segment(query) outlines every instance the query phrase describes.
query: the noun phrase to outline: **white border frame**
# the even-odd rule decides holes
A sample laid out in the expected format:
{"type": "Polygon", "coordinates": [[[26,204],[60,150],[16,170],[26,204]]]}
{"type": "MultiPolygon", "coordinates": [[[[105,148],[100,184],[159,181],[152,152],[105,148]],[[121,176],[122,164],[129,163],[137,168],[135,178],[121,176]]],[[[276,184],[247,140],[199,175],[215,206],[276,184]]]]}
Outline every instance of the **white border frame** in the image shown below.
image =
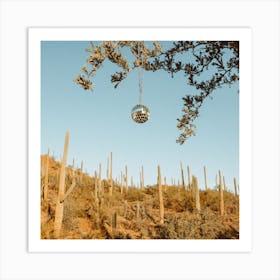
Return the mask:
{"type": "Polygon", "coordinates": [[[280,105],[279,92],[280,8],[279,0],[169,0],[160,1],[132,0],[127,1],[47,0],[34,1],[30,0],[0,0],[0,142],[1,146],[0,163],[0,280],[87,280],[98,279],[107,280],[111,279],[128,280],[134,279],[177,280],[189,279],[204,280],[246,279],[251,280],[279,280],[280,246],[279,238],[280,234],[279,149],[280,105]],[[28,160],[27,149],[28,132],[27,119],[27,28],[33,26],[65,26],[69,27],[108,26],[155,26],[210,26],[237,27],[248,26],[252,28],[253,38],[253,163],[253,244],[251,253],[191,254],[93,254],[57,254],[53,253],[43,254],[33,254],[27,252],[27,207],[28,203],[27,190],[27,164],[28,160]],[[11,75],[17,66],[16,87],[11,87],[15,77],[11,75]],[[136,8],[139,13],[135,14],[136,8]]]}
{"type": "Polygon", "coordinates": [[[252,173],[252,96],[251,83],[252,64],[251,57],[252,50],[251,41],[251,28],[245,28],[170,28],[166,27],[162,28],[126,28],[113,28],[29,28],[29,130],[29,244],[29,252],[250,252],[252,247],[252,209],[251,205],[252,173]],[[40,50],[41,46],[40,41],[73,41],[82,40],[86,41],[113,40],[228,40],[240,41],[240,142],[240,153],[239,157],[240,169],[240,238],[236,240],[44,240],[40,239],[40,189],[39,185],[40,179],[40,95],[41,83],[40,85],[41,55],[40,50]]]}

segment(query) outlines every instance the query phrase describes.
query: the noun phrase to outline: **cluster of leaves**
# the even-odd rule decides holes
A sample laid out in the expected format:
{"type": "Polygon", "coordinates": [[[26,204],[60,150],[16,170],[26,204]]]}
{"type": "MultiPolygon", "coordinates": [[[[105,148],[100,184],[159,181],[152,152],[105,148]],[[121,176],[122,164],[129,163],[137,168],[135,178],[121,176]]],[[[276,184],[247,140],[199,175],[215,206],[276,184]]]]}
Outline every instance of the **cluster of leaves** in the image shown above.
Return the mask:
{"type": "Polygon", "coordinates": [[[92,84],[90,79],[100,67],[106,58],[120,67],[121,71],[117,72],[111,76],[111,82],[115,84],[115,88],[127,77],[129,72],[135,68],[140,67],[147,71],[154,71],[163,70],[171,74],[171,78],[178,72],[183,72],[189,85],[195,88],[195,93],[189,94],[182,98],[184,103],[182,111],[183,113],[182,117],[177,119],[177,127],[181,132],[176,142],[182,144],[190,137],[195,134],[196,127],[194,124],[195,119],[199,116],[199,110],[206,98],[212,94],[215,89],[225,84],[233,84],[239,80],[239,41],[175,41],[170,49],[164,50],[158,41],[153,41],[153,49],[149,48],[143,41],[103,41],[99,45],[95,46],[90,42],[90,49],[86,49],[90,54],[87,63],[90,67],[89,71],[86,64],[81,68],[82,74],[75,79],[76,83],[81,85],[85,90],[92,90],[92,84]],[[124,47],[128,47],[135,58],[130,65],[127,60],[122,54],[121,49],[124,47]],[[184,54],[188,54],[188,61],[181,57],[184,54]]]}
{"type": "Polygon", "coordinates": [[[172,76],[179,71],[184,71],[188,84],[194,87],[198,93],[198,94],[187,95],[183,97],[184,105],[182,110],[183,114],[181,118],[177,120],[177,128],[183,131],[177,140],[178,143],[183,144],[187,138],[195,134],[196,127],[193,123],[195,119],[199,116],[199,110],[205,100],[216,88],[220,87],[224,84],[231,84],[237,82],[239,79],[239,46],[238,42],[220,41],[180,41],[174,44],[174,48],[170,49],[165,55],[161,64],[163,69],[169,72],[172,76]],[[188,52],[191,54],[194,61],[185,63],[175,60],[177,53],[184,53],[188,52]],[[200,76],[206,76],[204,79],[200,76]]]}
{"type": "MultiPolygon", "coordinates": [[[[91,54],[87,60],[87,64],[83,65],[81,69],[82,74],[76,77],[75,82],[80,85],[87,90],[93,90],[92,86],[88,87],[86,85],[92,85],[90,78],[94,76],[106,58],[121,68],[121,71],[114,73],[111,77],[111,82],[115,84],[115,89],[119,84],[120,82],[126,78],[129,72],[133,69],[137,67],[141,67],[147,70],[153,70],[147,61],[150,57],[158,57],[162,52],[161,45],[157,42],[153,42],[154,46],[154,49],[150,49],[148,46],[144,45],[144,41],[118,41],[114,42],[110,41],[102,41],[99,45],[95,46],[91,41],[90,44],[90,48],[85,50],[91,54]],[[136,58],[130,66],[126,58],[122,54],[121,49],[124,47],[129,48],[131,52],[136,58]]],[[[154,66],[154,71],[157,70],[154,66]]]]}

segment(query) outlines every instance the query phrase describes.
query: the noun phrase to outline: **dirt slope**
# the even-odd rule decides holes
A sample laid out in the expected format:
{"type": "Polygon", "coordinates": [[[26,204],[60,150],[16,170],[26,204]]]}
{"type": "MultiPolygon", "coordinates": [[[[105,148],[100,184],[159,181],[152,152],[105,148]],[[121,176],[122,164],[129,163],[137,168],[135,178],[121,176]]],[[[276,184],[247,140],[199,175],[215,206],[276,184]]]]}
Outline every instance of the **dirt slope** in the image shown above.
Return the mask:
{"type": "MultiPolygon", "coordinates": [[[[228,192],[224,192],[225,208],[225,215],[221,216],[219,212],[219,193],[214,190],[200,191],[200,197],[201,211],[196,211],[195,206],[194,194],[179,187],[167,186],[163,193],[164,207],[164,224],[160,225],[158,189],[156,185],[139,189],[130,187],[121,194],[121,187],[114,183],[112,196],[109,195],[109,186],[106,180],[102,180],[102,188],[96,200],[95,195],[95,180],[86,174],[82,174],[76,171],[75,176],[76,186],[64,202],[64,213],[61,234],[61,239],[189,239],[239,239],[239,198],[228,192]]],[[[50,158],[49,163],[48,197],[44,200],[41,196],[41,239],[53,239],[53,227],[58,189],[59,174],[60,164],[50,158]]],[[[70,187],[74,178],[71,169],[67,167],[66,190],[70,187]]],[[[41,189],[43,194],[46,156],[42,156],[41,189]]]]}

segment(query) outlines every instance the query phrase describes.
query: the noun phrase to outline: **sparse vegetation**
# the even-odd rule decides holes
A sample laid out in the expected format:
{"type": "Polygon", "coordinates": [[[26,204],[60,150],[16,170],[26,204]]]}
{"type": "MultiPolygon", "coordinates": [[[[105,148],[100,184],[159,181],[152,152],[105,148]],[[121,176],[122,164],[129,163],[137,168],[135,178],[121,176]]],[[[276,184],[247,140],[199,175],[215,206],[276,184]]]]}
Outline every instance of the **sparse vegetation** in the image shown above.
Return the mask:
{"type": "Polygon", "coordinates": [[[71,188],[74,179],[76,186],[62,203],[64,207],[62,223],[59,235],[55,230],[55,219],[58,195],[59,178],[61,164],[44,154],[41,158],[41,238],[46,239],[129,239],[239,239],[239,194],[223,191],[224,211],[221,216],[220,201],[221,197],[219,192],[220,186],[215,190],[209,189],[196,193],[196,180],[186,187],[164,185],[161,191],[157,185],[138,188],[128,186],[126,189],[127,180],[123,180],[124,186],[112,180],[102,179],[96,174],[92,177],[78,169],[74,171],[73,166],[65,167],[65,194],[71,188]],[[43,196],[46,182],[46,173],[48,178],[48,192],[47,197],[43,196]],[[160,206],[161,199],[163,201],[164,213],[163,221],[160,206]],[[46,165],[48,165],[48,171],[46,172],[46,165]],[[158,198],[160,193],[163,198],[158,198]],[[198,198],[200,205],[198,209],[198,198]]]}

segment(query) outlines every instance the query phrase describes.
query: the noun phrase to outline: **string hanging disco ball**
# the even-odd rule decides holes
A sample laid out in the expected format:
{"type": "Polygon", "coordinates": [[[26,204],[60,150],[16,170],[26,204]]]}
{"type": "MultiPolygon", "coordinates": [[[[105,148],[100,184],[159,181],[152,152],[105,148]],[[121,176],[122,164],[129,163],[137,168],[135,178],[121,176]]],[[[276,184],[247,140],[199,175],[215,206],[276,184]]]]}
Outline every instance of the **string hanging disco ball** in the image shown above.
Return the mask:
{"type": "Polygon", "coordinates": [[[144,123],[149,120],[150,116],[150,114],[149,109],[144,105],[142,104],[138,104],[132,108],[131,112],[131,116],[134,121],[138,123],[144,123]]]}

